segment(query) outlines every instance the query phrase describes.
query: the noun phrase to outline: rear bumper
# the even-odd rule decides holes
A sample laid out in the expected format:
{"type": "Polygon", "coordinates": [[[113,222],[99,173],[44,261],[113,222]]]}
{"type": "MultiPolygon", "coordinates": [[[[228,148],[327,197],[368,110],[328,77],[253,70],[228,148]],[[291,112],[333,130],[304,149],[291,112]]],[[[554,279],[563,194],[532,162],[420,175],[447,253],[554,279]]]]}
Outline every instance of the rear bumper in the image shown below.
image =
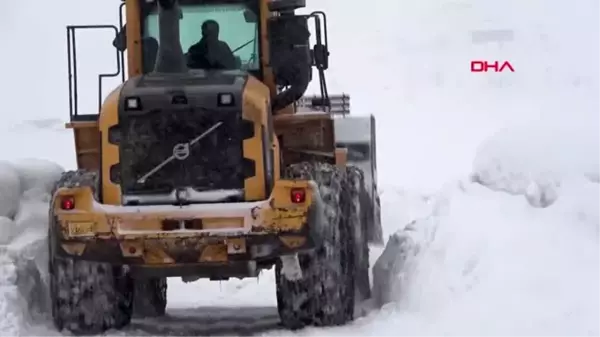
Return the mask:
{"type": "Polygon", "coordinates": [[[250,261],[258,262],[272,260],[279,256],[312,248],[316,243],[316,237],[309,224],[314,211],[314,205],[320,202],[316,188],[310,181],[296,181],[280,180],[275,184],[272,194],[267,200],[255,202],[192,205],[186,206],[125,206],[103,205],[95,200],[89,187],[62,188],[55,192],[53,206],[54,211],[57,251],[61,255],[89,260],[136,266],[172,267],[179,265],[206,267],[250,261]],[[292,188],[303,188],[307,192],[303,203],[291,203],[290,194],[292,188]],[[66,197],[74,199],[75,209],[63,210],[60,206],[61,200],[66,197]]]}

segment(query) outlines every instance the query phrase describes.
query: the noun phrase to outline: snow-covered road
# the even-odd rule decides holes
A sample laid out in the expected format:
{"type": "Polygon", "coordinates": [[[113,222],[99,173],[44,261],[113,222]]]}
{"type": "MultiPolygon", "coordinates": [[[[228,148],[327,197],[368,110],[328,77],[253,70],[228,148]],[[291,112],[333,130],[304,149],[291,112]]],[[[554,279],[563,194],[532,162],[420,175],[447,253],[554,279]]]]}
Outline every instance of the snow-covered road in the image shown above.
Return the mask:
{"type": "MultiPolygon", "coordinates": [[[[391,303],[346,327],[331,329],[305,329],[295,335],[600,335],[599,273],[600,173],[598,68],[599,52],[599,3],[594,0],[547,0],[490,2],[469,0],[419,1],[372,0],[368,12],[360,1],[322,0],[309,2],[310,9],[323,9],[328,13],[331,56],[330,91],[351,93],[354,114],[375,113],[378,125],[378,163],[385,237],[413,222],[419,250],[411,260],[391,303]],[[469,62],[473,59],[508,59],[516,68],[515,73],[469,74],[469,62]],[[499,44],[472,44],[471,31],[482,29],[507,29],[513,32],[513,41],[499,44]]],[[[8,94],[2,108],[0,158],[17,164],[0,164],[0,214],[0,243],[9,245],[0,248],[0,335],[57,335],[46,316],[31,315],[26,303],[39,289],[28,288],[34,275],[18,277],[14,262],[36,261],[43,274],[43,257],[33,256],[45,232],[47,183],[56,173],[56,167],[18,160],[31,157],[49,160],[70,169],[75,166],[71,132],[61,128],[68,115],[64,29],[65,24],[115,22],[119,0],[86,0],[85,5],[75,0],[22,0],[11,3],[0,15],[0,38],[21,53],[2,53],[0,64],[9,64],[0,80],[1,91],[8,94]],[[44,66],[31,68],[24,80],[22,66],[39,63],[40,50],[44,50],[44,66]],[[40,28],[29,27],[32,18],[44,28],[44,38],[40,38],[40,28]],[[41,72],[34,83],[29,79],[33,70],[41,72]]],[[[289,335],[293,333],[279,330],[272,271],[253,279],[212,282],[204,280],[186,284],[177,279],[169,280],[167,317],[156,320],[135,321],[128,329],[110,335],[289,335]]],[[[106,66],[96,44],[90,42],[81,56],[87,67],[106,66]]],[[[82,98],[87,108],[94,108],[94,84],[82,98]]],[[[373,248],[373,263],[382,250],[373,248]]]]}

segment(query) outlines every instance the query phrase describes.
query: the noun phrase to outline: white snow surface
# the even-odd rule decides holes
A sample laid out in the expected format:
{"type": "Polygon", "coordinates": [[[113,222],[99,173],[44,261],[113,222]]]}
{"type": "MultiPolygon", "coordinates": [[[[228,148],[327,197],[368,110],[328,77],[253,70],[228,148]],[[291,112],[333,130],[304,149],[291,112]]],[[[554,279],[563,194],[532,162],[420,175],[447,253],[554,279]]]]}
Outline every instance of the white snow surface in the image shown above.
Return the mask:
{"type": "MultiPolygon", "coordinates": [[[[328,75],[330,92],[351,94],[353,114],[374,114],[377,119],[378,167],[385,235],[392,235],[411,223],[418,248],[408,262],[391,303],[345,327],[325,329],[310,328],[295,333],[278,330],[273,271],[263,273],[259,279],[184,283],[175,278],[169,281],[167,318],[136,321],[126,330],[108,335],[212,335],[216,334],[303,335],[537,335],[600,335],[599,247],[600,207],[598,62],[599,58],[598,2],[593,0],[502,1],[447,0],[435,1],[373,0],[365,10],[364,2],[335,0],[309,1],[310,9],[324,9],[328,14],[331,65],[328,75]],[[474,59],[509,60],[516,69],[515,73],[470,74],[469,61],[474,59]],[[506,29],[513,32],[513,41],[496,44],[471,44],[471,32],[486,29],[506,29]]],[[[0,335],[57,335],[46,313],[36,313],[43,291],[35,287],[37,275],[45,276],[45,236],[49,187],[63,169],[76,166],[71,131],[61,128],[67,117],[66,61],[64,57],[64,25],[71,24],[116,22],[118,1],[23,0],[9,3],[0,15],[0,38],[20,53],[1,53],[0,64],[9,64],[0,80],[0,86],[10,99],[3,106],[0,161],[0,335]],[[39,63],[40,50],[44,50],[44,62],[34,84],[21,68],[39,63]],[[39,38],[40,29],[28,26],[32,19],[44,28],[44,39],[39,38]]],[[[95,109],[96,73],[111,70],[110,39],[82,34],[80,46],[83,79],[80,85],[82,109],[95,109]],[[101,54],[99,45],[106,45],[106,55],[101,54]]],[[[372,248],[373,264],[382,248],[372,248]]]]}

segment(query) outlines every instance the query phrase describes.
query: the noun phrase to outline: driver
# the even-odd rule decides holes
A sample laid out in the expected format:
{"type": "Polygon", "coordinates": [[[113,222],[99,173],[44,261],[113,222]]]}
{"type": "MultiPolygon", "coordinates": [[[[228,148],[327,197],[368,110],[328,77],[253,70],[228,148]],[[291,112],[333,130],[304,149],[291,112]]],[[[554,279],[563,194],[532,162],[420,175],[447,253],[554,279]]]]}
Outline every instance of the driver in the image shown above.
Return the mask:
{"type": "Polygon", "coordinates": [[[202,25],[202,37],[199,42],[193,45],[188,49],[187,58],[188,67],[199,69],[236,69],[236,62],[232,51],[226,42],[219,40],[219,24],[214,20],[206,20],[202,25]]]}

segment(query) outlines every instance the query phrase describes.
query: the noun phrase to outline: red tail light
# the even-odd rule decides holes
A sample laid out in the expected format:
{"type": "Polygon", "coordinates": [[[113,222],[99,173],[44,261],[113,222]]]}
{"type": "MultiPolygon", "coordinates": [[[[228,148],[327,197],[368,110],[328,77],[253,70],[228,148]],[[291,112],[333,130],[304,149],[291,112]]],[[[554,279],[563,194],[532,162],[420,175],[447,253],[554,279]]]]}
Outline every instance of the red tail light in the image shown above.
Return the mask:
{"type": "Polygon", "coordinates": [[[73,197],[63,197],[61,200],[61,209],[66,210],[73,210],[75,207],[75,201],[73,197]]]}
{"type": "Polygon", "coordinates": [[[306,199],[306,192],[304,188],[295,188],[291,189],[291,199],[292,203],[304,203],[306,199]]]}

